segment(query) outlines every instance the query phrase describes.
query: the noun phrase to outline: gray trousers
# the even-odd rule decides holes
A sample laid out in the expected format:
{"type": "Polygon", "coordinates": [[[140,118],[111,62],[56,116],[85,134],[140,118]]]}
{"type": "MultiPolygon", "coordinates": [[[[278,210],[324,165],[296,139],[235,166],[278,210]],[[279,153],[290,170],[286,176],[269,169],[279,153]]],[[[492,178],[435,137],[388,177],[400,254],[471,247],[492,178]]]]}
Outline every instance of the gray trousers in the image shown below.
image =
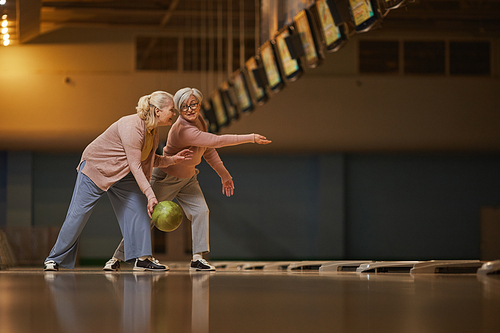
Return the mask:
{"type": "MultiPolygon", "coordinates": [[[[197,179],[197,174],[190,178],[179,178],[168,175],[159,169],[154,167],[151,183],[152,188],[159,202],[163,201],[176,199],[186,215],[191,222],[192,234],[192,241],[193,253],[204,253],[209,252],[209,209],[202,192],[197,179]]],[[[124,240],[123,238],[113,256],[118,259],[123,260],[124,256],[123,250],[124,246],[124,240]]]]}
{"type": "Polygon", "coordinates": [[[150,220],[147,211],[147,199],[140,189],[134,177],[131,173],[115,183],[106,191],[101,190],[92,180],[82,173],[85,165],[85,160],[80,167],[70,205],[64,222],[61,228],[55,244],[45,261],[52,260],[64,268],[74,268],[76,260],[79,237],[98,201],[103,195],[107,193],[117,218],[123,236],[127,245],[124,249],[123,260],[128,260],[143,256],[151,255],[150,220]]]}

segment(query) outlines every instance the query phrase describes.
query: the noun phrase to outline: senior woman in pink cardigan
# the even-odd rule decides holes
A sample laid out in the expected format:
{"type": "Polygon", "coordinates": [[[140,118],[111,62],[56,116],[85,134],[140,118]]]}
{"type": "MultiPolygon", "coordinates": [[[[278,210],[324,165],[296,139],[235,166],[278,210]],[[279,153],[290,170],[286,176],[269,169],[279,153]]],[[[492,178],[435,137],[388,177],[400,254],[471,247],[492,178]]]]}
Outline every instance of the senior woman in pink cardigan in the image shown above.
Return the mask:
{"type": "Polygon", "coordinates": [[[134,261],[134,270],[163,271],[167,268],[152,257],[150,230],[150,218],[154,208],[158,201],[150,184],[153,166],[164,167],[192,159],[192,151],[184,149],[172,155],[156,155],[155,151],[159,143],[158,126],[171,125],[175,112],[172,95],[162,91],[156,91],[139,99],[135,114],[122,117],[86,147],[77,168],[78,174],[72,198],[67,215],[54,246],[44,263],[44,271],[57,271],[60,267],[73,269],[75,265],[79,237],[99,198],[107,193],[116,215],[124,240],[124,261],[134,261]]]}
{"type": "MultiPolygon", "coordinates": [[[[209,210],[197,179],[198,171],[196,167],[203,157],[221,178],[223,195],[233,196],[234,184],[231,176],[224,166],[215,148],[247,143],[268,144],[272,142],[260,134],[235,135],[231,134],[221,135],[212,134],[207,132],[207,126],[204,120],[200,115],[200,104],[203,99],[202,93],[197,88],[183,88],[176,92],[174,99],[175,108],[180,111],[180,116],[172,126],[169,132],[164,154],[173,155],[188,149],[193,152],[193,158],[189,160],[184,160],[174,165],[161,165],[154,169],[151,181],[152,187],[160,201],[177,199],[191,223],[192,229],[192,236],[193,258],[190,265],[190,270],[197,271],[212,271],[216,269],[203,258],[203,254],[209,252],[209,210]]],[[[106,263],[104,270],[114,271],[119,269],[119,263],[123,258],[123,239],[113,257],[106,263]]]]}

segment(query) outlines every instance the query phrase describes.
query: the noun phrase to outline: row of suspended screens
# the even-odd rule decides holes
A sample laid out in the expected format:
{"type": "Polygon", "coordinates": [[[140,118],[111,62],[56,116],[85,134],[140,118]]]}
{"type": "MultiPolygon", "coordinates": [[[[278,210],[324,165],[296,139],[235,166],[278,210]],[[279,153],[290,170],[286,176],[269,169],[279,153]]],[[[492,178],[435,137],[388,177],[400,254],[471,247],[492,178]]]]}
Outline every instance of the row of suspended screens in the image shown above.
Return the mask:
{"type": "MultiPolygon", "coordinates": [[[[305,8],[296,15],[292,23],[281,28],[272,39],[267,40],[256,51],[253,37],[243,40],[246,46],[237,50],[244,50],[245,64],[239,68],[234,65],[238,57],[233,58],[233,67],[238,69],[203,101],[202,112],[209,125],[209,131],[216,133],[244,114],[252,111],[280,91],[289,83],[298,79],[309,69],[315,68],[321,64],[327,52],[336,52],[343,47],[351,36],[380,27],[382,20],[390,11],[404,5],[406,0],[316,0],[309,8],[305,8]]],[[[458,75],[491,76],[490,41],[410,41],[388,40],[359,40],[359,72],[363,74],[458,75]]],[[[169,37],[157,42],[160,61],[148,61],[140,51],[151,41],[146,37],[139,37],[137,41],[137,70],[174,70],[191,71],[208,70],[206,56],[202,53],[210,48],[210,44],[215,41],[209,38],[183,37],[182,44],[169,37]],[[183,52],[178,52],[181,44],[183,52]]],[[[215,54],[216,61],[212,61],[211,70],[220,71],[227,67],[227,40],[222,47],[217,48],[220,54],[215,54]]],[[[239,40],[234,39],[233,47],[237,48],[239,40]]]]}

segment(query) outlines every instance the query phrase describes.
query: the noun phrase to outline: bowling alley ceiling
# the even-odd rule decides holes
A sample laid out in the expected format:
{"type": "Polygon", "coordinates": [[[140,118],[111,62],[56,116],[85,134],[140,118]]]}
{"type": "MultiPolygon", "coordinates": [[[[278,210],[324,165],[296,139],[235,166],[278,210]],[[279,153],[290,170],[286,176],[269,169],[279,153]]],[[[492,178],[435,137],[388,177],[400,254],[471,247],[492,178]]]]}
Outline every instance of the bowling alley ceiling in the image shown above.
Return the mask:
{"type": "MultiPolygon", "coordinates": [[[[235,26],[242,17],[246,25],[254,26],[259,3],[266,1],[244,0],[117,0],[21,0],[7,0],[4,9],[11,18],[17,16],[16,31],[11,34],[11,38],[21,43],[26,42],[45,32],[65,27],[94,27],[160,29],[173,33],[190,29],[204,19],[211,19],[221,14],[228,18],[228,12],[232,12],[235,26]]],[[[384,27],[397,28],[427,27],[458,24],[475,29],[498,32],[500,28],[500,0],[406,0],[406,8],[391,11],[384,20],[384,27]]],[[[278,0],[280,8],[286,8],[287,0],[278,0]]]]}

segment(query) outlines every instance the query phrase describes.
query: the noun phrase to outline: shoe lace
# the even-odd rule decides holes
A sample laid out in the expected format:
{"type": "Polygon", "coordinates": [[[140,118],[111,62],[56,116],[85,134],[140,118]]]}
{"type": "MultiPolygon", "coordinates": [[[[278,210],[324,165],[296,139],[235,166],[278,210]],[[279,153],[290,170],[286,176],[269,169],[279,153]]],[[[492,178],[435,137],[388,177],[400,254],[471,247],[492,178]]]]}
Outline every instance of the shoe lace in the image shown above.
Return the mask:
{"type": "Polygon", "coordinates": [[[208,265],[206,266],[210,266],[208,262],[204,259],[203,258],[198,260],[203,264],[208,265]]]}
{"type": "Polygon", "coordinates": [[[113,258],[112,258],[108,260],[106,264],[106,265],[108,264],[112,265],[118,261],[120,260],[113,258]]]}
{"type": "Polygon", "coordinates": [[[149,259],[150,261],[158,265],[160,265],[159,259],[158,261],[156,258],[155,258],[151,256],[149,259]]]}

